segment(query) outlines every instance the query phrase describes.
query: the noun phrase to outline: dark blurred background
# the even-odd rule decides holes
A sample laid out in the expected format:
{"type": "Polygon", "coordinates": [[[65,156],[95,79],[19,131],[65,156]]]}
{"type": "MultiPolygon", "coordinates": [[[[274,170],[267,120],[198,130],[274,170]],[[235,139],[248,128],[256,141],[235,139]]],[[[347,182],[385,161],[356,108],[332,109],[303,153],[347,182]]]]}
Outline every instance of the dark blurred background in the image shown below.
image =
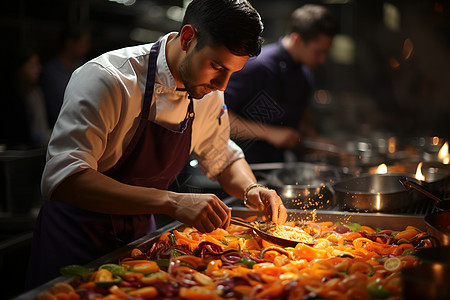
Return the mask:
{"type": "MultiPolygon", "coordinates": [[[[326,1],[309,1],[326,5],[340,20],[341,32],[336,38],[327,63],[316,71],[316,87],[325,91],[315,102],[320,117],[319,130],[324,134],[339,131],[365,135],[375,132],[394,134],[402,136],[449,136],[450,88],[448,81],[450,77],[450,1],[434,0],[411,1],[349,0],[330,0],[326,1]]],[[[91,58],[111,49],[152,41],[169,31],[178,31],[186,0],[39,0],[2,1],[0,21],[1,27],[2,47],[10,47],[20,42],[28,44],[38,50],[43,63],[55,56],[58,46],[58,39],[61,29],[68,24],[89,25],[92,35],[92,42],[88,57],[91,58]]],[[[283,34],[285,25],[292,10],[308,1],[290,1],[253,0],[252,3],[262,16],[265,26],[264,36],[267,42],[273,41],[283,34]]]]}
{"type": "MultiPolygon", "coordinates": [[[[396,137],[396,142],[417,148],[430,146],[434,154],[450,136],[450,1],[438,0],[390,0],[330,0],[326,1],[252,0],[253,6],[260,12],[265,26],[264,37],[267,43],[275,41],[282,35],[290,13],[296,8],[307,3],[319,3],[328,7],[339,19],[340,33],[336,36],[326,64],[315,71],[316,91],[311,101],[316,114],[317,132],[337,142],[374,140],[383,142],[392,137],[396,137]]],[[[7,62],[9,58],[7,53],[16,52],[24,45],[36,49],[43,66],[59,53],[61,31],[68,26],[90,27],[91,45],[85,59],[90,59],[110,50],[154,41],[169,31],[178,31],[185,7],[189,1],[172,0],[3,0],[0,11],[0,26],[2,59],[7,62]]],[[[0,268],[0,281],[9,287],[6,292],[2,288],[2,295],[8,298],[22,291],[23,281],[35,217],[42,201],[39,191],[39,182],[45,160],[45,149],[34,149],[23,152],[9,152],[0,144],[0,268]]],[[[2,75],[7,77],[12,71],[2,63],[2,75]]],[[[366,149],[360,148],[358,154],[359,159],[366,149]]],[[[357,143],[365,147],[371,143],[357,143]]]]}

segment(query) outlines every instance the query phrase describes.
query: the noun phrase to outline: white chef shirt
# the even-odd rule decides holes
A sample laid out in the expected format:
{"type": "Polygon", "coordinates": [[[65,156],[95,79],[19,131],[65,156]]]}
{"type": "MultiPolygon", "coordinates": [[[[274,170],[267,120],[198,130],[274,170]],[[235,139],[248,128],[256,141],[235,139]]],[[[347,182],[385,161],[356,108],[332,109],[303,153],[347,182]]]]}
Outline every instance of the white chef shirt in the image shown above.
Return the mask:
{"type": "MultiPolygon", "coordinates": [[[[73,73],[65,92],[64,101],[47,150],[47,161],[43,174],[41,187],[44,198],[49,199],[54,190],[65,178],[82,170],[89,168],[103,172],[114,166],[124,152],[138,127],[144,97],[149,55],[152,43],[120,49],[106,53],[88,62],[73,73]]],[[[193,122],[190,153],[194,153],[204,174],[214,181],[220,173],[235,160],[244,157],[242,150],[228,138],[230,131],[227,111],[222,115],[220,125],[218,119],[224,103],[224,92],[216,91],[206,95],[201,99],[194,99],[195,118],[193,122]]],[[[176,83],[169,69],[165,54],[166,41],[172,32],[161,38],[160,50],[157,59],[157,69],[153,97],[149,119],[168,129],[179,130],[179,124],[185,118],[189,102],[187,91],[176,91],[176,83]]]]}

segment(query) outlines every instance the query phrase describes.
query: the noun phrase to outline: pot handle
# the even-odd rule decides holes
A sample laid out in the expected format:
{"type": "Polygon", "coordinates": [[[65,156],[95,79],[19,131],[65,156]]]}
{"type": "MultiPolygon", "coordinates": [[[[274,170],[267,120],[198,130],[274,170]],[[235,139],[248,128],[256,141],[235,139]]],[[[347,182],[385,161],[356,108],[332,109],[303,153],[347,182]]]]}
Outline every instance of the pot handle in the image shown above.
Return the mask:
{"type": "Polygon", "coordinates": [[[432,199],[438,202],[444,201],[420,185],[412,181],[405,177],[399,180],[401,184],[405,187],[406,190],[410,190],[408,189],[413,188],[432,199]]]}

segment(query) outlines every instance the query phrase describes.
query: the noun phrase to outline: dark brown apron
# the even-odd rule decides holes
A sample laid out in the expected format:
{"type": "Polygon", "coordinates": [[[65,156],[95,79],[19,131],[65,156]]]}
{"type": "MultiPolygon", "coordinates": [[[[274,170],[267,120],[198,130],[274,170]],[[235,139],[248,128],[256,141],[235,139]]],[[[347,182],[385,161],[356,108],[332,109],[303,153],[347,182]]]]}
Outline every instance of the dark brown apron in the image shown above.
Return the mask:
{"type": "MultiPolygon", "coordinates": [[[[153,215],[149,214],[139,215],[114,215],[97,213],[74,207],[66,203],[54,201],[44,201],[36,223],[28,271],[27,288],[32,288],[58,276],[60,267],[71,264],[85,264],[99,257],[154,231],[156,227],[153,215]]],[[[192,124],[194,118],[192,98],[185,119],[180,125],[180,131],[173,131],[165,128],[153,122],[148,119],[155,81],[156,62],[159,49],[159,41],[152,46],[149,59],[146,87],[139,126],[129,145],[117,163],[104,174],[123,183],[132,185],[165,189],[173,182],[184,166],[190,154],[192,124]]]]}

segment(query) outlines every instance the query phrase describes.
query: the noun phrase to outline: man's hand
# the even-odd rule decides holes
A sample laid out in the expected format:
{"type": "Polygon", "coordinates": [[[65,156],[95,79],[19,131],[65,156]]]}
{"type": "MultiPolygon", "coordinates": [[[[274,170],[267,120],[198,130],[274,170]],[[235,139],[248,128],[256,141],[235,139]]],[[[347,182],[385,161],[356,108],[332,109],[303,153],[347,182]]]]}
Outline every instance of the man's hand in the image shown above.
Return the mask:
{"type": "Polygon", "coordinates": [[[289,149],[294,147],[299,141],[301,135],[298,131],[288,127],[270,126],[266,126],[267,129],[264,138],[267,142],[273,145],[278,148],[287,148],[289,149]]]}
{"type": "Polygon", "coordinates": [[[210,232],[218,228],[224,228],[229,227],[231,215],[231,209],[225,204],[214,194],[178,194],[173,198],[175,198],[173,203],[174,207],[172,217],[190,226],[193,226],[201,232],[210,232]]]}
{"type": "Polygon", "coordinates": [[[278,195],[275,190],[264,188],[266,187],[258,187],[250,190],[247,195],[247,202],[251,204],[251,206],[256,207],[257,210],[262,211],[265,216],[270,216],[273,222],[279,224],[285,224],[287,217],[287,213],[281,199],[278,195]]]}

